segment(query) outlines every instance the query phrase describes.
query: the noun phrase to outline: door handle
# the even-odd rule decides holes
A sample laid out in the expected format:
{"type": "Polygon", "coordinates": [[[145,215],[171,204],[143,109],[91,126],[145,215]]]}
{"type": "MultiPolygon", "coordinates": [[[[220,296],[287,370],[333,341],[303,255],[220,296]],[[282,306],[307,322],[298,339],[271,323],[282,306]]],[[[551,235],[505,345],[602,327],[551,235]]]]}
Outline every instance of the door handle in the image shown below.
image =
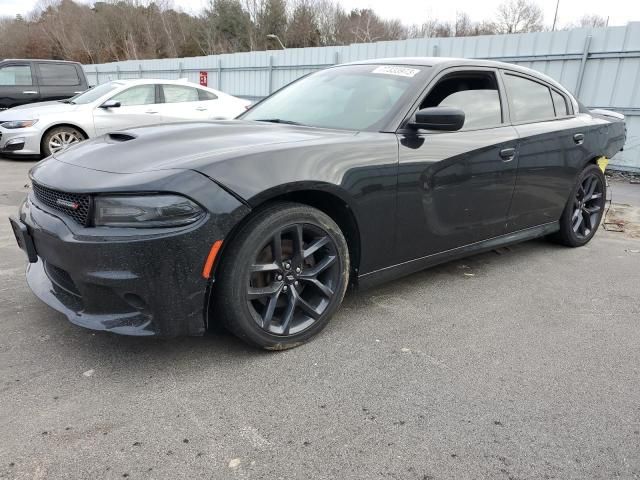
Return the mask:
{"type": "Polygon", "coordinates": [[[197,107],[196,110],[199,111],[206,111],[209,110],[205,107],[197,107]]]}
{"type": "Polygon", "coordinates": [[[149,114],[157,114],[158,112],[159,111],[155,111],[149,110],[144,113],[149,114]]]}
{"type": "Polygon", "coordinates": [[[576,133],[578,134],[574,134],[573,137],[574,142],[578,145],[582,145],[584,141],[584,134],[580,133],[576,133]]]}
{"type": "Polygon", "coordinates": [[[508,162],[512,160],[515,156],[515,148],[507,148],[500,150],[499,154],[503,161],[508,162]]]}
{"type": "Polygon", "coordinates": [[[30,91],[24,91],[21,93],[26,94],[38,94],[38,92],[36,91],[32,91],[28,90],[30,91]]]}

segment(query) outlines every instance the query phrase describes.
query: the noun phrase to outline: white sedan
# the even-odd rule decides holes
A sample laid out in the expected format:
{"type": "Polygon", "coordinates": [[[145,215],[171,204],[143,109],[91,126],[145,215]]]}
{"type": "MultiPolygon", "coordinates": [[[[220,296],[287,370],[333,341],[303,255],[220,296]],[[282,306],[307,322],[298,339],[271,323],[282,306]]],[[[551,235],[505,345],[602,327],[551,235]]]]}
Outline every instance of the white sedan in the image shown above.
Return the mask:
{"type": "Polygon", "coordinates": [[[0,153],[48,156],[85,139],[128,128],[162,123],[222,119],[231,119],[244,112],[251,102],[224,93],[213,89],[181,81],[140,79],[112,81],[95,87],[68,100],[37,103],[16,107],[0,112],[0,153]]]}

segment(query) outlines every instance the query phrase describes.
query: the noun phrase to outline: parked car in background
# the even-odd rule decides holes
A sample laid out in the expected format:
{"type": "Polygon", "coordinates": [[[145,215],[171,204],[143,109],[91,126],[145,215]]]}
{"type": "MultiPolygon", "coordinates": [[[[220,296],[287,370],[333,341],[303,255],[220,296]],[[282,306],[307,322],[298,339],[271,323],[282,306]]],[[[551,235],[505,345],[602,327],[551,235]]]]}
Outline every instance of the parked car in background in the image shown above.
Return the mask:
{"type": "Polygon", "coordinates": [[[0,113],[0,153],[49,156],[85,139],[128,128],[162,123],[233,118],[244,112],[251,101],[240,99],[216,90],[183,81],[138,79],[112,81],[98,86],[67,100],[39,103],[13,108],[0,113]]]}
{"type": "MultiPolygon", "coordinates": [[[[80,326],[130,335],[197,335],[219,320],[241,339],[263,348],[279,350],[300,345],[323,329],[340,304],[348,284],[369,286],[451,260],[546,235],[572,248],[587,244],[595,234],[603,216],[606,198],[604,163],[625,145],[625,116],[584,110],[570,92],[548,77],[529,69],[500,62],[439,58],[382,59],[337,66],[306,76],[263,100],[233,122],[198,122],[133,129],[86,142],[38,164],[30,173],[33,188],[12,223],[18,242],[29,256],[28,283],[36,295],[80,326]]],[[[582,253],[586,263],[592,253],[582,253]]]]}
{"type": "Polygon", "coordinates": [[[89,88],[85,74],[80,64],[75,62],[44,60],[31,60],[9,59],[0,61],[0,110],[31,103],[70,98],[84,91],[89,88]]]}

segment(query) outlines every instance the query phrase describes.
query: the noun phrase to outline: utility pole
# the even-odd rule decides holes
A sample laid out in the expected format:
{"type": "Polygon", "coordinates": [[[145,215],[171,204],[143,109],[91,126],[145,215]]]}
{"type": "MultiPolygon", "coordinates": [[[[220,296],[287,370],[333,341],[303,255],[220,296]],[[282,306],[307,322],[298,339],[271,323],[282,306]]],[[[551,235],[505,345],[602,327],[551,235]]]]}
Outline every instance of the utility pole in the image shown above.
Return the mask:
{"type": "Polygon", "coordinates": [[[552,31],[555,31],[557,19],[559,4],[560,0],[557,0],[557,1],[554,18],[552,29],[552,31]]]}

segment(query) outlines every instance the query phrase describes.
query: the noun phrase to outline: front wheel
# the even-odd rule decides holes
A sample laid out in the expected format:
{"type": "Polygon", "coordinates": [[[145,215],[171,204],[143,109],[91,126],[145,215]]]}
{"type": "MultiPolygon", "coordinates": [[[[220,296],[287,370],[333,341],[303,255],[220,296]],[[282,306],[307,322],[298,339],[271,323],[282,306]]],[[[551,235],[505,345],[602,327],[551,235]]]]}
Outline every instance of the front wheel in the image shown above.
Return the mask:
{"type": "Polygon", "coordinates": [[[63,126],[59,127],[56,127],[46,132],[42,140],[41,152],[44,157],[47,157],[55,153],[61,152],[70,146],[86,139],[85,135],[77,129],[69,126],[63,126]]]}
{"type": "Polygon", "coordinates": [[[282,203],[269,206],[254,213],[252,218],[237,232],[229,248],[225,249],[219,271],[213,310],[228,329],[246,342],[266,349],[277,350],[295,347],[305,342],[323,329],[341,303],[348,283],[350,266],[347,244],[339,227],[330,217],[315,208],[293,203],[282,203]]]}
{"type": "Polygon", "coordinates": [[[586,244],[593,238],[603,217],[606,198],[606,183],[604,175],[600,168],[596,165],[591,164],[584,169],[578,177],[570,198],[560,219],[560,231],[552,238],[560,243],[572,247],[578,247],[586,244]]]}

